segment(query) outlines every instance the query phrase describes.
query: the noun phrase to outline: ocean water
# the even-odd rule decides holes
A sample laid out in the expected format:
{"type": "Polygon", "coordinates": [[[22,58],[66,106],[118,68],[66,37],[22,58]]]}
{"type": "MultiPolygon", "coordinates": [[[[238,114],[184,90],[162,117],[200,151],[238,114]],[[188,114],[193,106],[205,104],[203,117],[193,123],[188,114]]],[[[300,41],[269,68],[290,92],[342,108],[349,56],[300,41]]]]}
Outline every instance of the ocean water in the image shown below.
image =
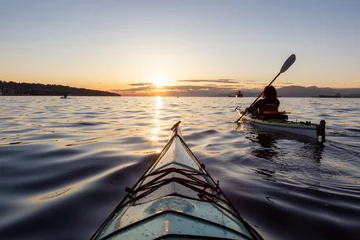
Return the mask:
{"type": "Polygon", "coordinates": [[[33,240],[68,239],[72,240],[89,239],[125,195],[124,187],[132,187],[165,145],[170,136],[172,125],[181,119],[184,139],[197,157],[203,162],[214,179],[220,181],[220,187],[245,219],[266,239],[360,239],[360,99],[281,98],[280,110],[290,111],[289,118],[293,120],[317,122],[326,119],[326,142],[322,145],[309,139],[287,134],[265,132],[246,124],[237,125],[233,122],[239,117],[233,108],[240,106],[247,107],[254,99],[250,98],[98,97],[71,97],[67,100],[56,97],[42,97],[0,96],[0,239],[28,239],[33,240]]]}

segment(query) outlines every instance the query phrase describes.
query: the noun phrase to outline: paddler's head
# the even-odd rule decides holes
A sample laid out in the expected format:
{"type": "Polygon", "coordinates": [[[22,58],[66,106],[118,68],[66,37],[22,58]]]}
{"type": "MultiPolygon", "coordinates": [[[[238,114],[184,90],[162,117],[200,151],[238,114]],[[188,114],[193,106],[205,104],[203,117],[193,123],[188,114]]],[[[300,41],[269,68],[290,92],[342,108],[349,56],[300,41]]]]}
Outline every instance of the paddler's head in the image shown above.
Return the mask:
{"type": "Polygon", "coordinates": [[[266,86],[262,94],[262,97],[269,100],[276,100],[277,98],[277,93],[276,89],[272,86],[266,86]]]}

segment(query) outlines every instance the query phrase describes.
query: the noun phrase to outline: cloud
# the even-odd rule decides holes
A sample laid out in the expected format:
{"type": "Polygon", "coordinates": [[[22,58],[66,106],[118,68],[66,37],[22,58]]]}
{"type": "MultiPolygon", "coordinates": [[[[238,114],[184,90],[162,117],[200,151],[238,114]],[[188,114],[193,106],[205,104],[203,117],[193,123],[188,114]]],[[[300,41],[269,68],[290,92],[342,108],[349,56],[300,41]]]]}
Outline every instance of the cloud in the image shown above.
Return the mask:
{"type": "Polygon", "coordinates": [[[148,83],[132,83],[127,85],[132,86],[132,88],[126,89],[112,89],[109,91],[116,92],[129,92],[134,93],[144,91],[150,91],[156,89],[155,85],[152,83],[146,82],[148,83]]]}
{"type": "Polygon", "coordinates": [[[153,83],[146,82],[148,83],[135,83],[129,84],[127,85],[134,86],[146,86],[153,85],[153,83]]]}
{"type": "Polygon", "coordinates": [[[252,83],[256,82],[256,80],[244,80],[248,83],[252,83]]]}
{"type": "Polygon", "coordinates": [[[176,82],[185,83],[202,83],[207,86],[211,86],[223,88],[223,87],[228,88],[234,88],[245,87],[245,88],[250,85],[264,86],[269,84],[267,83],[269,82],[260,82],[256,80],[245,80],[225,79],[217,79],[213,80],[199,79],[189,79],[187,80],[176,80],[176,82]]]}
{"type": "Polygon", "coordinates": [[[219,86],[206,84],[196,85],[184,85],[164,86],[160,88],[156,88],[154,85],[150,84],[146,86],[139,84],[133,84],[134,87],[127,89],[112,89],[111,91],[119,93],[123,95],[143,95],[150,96],[154,95],[171,96],[213,96],[219,94],[226,94],[226,95],[230,92],[234,92],[239,90],[239,85],[231,85],[219,86]]]}
{"type": "Polygon", "coordinates": [[[269,83],[260,82],[253,80],[246,80],[222,79],[183,79],[181,80],[176,80],[177,85],[163,86],[160,88],[156,87],[153,83],[145,82],[147,83],[134,83],[128,84],[129,88],[123,89],[113,89],[110,91],[119,93],[123,95],[134,95],[151,96],[155,95],[168,96],[216,96],[223,95],[227,96],[228,93],[235,93],[240,90],[243,91],[254,91],[255,88],[257,92],[269,83]]]}
{"type": "Polygon", "coordinates": [[[238,81],[231,79],[217,79],[213,80],[197,79],[189,79],[185,80],[175,80],[178,82],[195,83],[239,83],[238,81]]]}

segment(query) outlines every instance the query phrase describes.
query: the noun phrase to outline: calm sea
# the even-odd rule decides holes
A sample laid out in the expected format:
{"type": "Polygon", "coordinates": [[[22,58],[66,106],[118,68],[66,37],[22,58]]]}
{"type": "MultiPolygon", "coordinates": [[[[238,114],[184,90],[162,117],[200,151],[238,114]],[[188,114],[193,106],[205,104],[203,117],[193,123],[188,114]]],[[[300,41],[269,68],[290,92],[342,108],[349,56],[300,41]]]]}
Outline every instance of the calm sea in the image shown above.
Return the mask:
{"type": "Polygon", "coordinates": [[[291,120],[318,122],[322,119],[326,120],[327,141],[322,145],[306,139],[284,134],[259,131],[246,124],[238,125],[233,122],[239,117],[234,109],[237,105],[247,107],[255,98],[185,98],[139,97],[71,97],[67,100],[56,97],[14,97],[0,96],[0,239],[21,239],[40,240],[65,239],[76,240],[89,239],[125,195],[125,187],[131,187],[144,172],[169,139],[171,126],[178,121],[182,120],[182,132],[185,140],[198,158],[203,162],[214,179],[220,181],[220,187],[246,220],[266,239],[360,239],[360,99],[281,98],[281,110],[290,111],[291,120]]]}

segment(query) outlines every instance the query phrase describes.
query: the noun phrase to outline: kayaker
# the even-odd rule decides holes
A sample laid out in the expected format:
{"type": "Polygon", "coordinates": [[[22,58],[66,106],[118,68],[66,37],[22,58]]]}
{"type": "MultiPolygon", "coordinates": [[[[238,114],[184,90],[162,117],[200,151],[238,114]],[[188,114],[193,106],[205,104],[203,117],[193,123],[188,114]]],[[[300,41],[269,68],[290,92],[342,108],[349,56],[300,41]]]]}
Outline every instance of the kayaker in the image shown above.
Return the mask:
{"type": "Polygon", "coordinates": [[[262,95],[263,99],[258,100],[255,104],[244,110],[249,113],[252,113],[253,118],[254,117],[258,118],[275,119],[287,119],[287,116],[279,112],[278,109],[280,102],[277,97],[277,93],[276,89],[272,86],[266,86],[263,91],[262,95]]]}

